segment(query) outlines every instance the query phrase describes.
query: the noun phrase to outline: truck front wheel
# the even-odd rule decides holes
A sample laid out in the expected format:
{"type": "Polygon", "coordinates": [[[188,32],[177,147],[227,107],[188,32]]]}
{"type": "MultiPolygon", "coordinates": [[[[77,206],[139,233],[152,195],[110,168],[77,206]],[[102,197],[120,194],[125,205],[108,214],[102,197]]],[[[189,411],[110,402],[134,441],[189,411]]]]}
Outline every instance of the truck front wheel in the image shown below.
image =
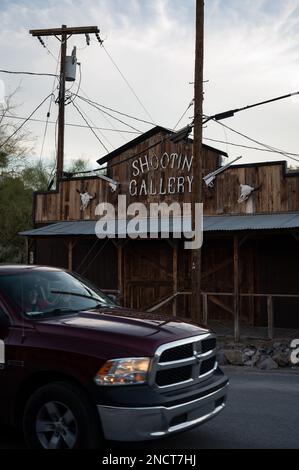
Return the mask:
{"type": "Polygon", "coordinates": [[[26,406],[24,413],[23,424],[25,439],[27,446],[32,449],[86,449],[99,448],[103,442],[99,420],[96,413],[96,408],[92,406],[83,392],[77,387],[71,384],[60,382],[46,385],[36,391],[31,397],[26,406]]]}

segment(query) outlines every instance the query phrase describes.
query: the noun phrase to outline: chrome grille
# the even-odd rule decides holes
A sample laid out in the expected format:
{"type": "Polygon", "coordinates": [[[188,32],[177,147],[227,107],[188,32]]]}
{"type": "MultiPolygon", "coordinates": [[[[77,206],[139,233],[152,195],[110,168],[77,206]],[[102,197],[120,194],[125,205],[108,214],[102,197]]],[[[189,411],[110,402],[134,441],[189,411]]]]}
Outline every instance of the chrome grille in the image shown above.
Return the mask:
{"type": "Polygon", "coordinates": [[[161,370],[157,372],[156,377],[156,382],[158,386],[165,386],[173,384],[180,382],[184,382],[189,380],[191,376],[192,372],[192,366],[188,365],[189,366],[180,367],[172,369],[161,370]]]}
{"type": "Polygon", "coordinates": [[[216,356],[216,337],[212,334],[208,333],[203,335],[189,338],[166,344],[158,348],[156,352],[153,364],[150,382],[155,387],[166,389],[185,387],[187,383],[194,384],[206,379],[214,372],[217,367],[216,356]]]}
{"type": "Polygon", "coordinates": [[[160,363],[169,362],[189,358],[193,356],[193,345],[192,343],[184,345],[175,347],[167,350],[162,353],[159,361],[160,363]]]}

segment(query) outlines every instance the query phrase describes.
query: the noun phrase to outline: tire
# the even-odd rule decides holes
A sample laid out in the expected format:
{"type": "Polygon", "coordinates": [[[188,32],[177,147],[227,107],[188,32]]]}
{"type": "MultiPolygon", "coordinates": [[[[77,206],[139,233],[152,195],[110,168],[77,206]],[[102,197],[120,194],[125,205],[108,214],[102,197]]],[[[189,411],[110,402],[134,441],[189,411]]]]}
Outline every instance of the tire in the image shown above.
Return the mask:
{"type": "Polygon", "coordinates": [[[32,395],[25,408],[23,419],[23,426],[25,439],[27,446],[31,449],[98,449],[102,447],[104,442],[98,417],[96,407],[91,404],[85,394],[77,387],[71,384],[63,382],[56,382],[46,385],[39,389],[32,395]]]}

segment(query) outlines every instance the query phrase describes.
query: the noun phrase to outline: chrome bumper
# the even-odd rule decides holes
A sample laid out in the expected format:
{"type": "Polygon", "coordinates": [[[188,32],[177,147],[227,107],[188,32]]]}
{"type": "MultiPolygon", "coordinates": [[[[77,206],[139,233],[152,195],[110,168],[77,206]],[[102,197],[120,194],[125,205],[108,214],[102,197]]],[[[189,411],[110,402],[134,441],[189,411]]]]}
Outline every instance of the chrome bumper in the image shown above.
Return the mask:
{"type": "Polygon", "coordinates": [[[218,390],[196,400],[170,407],[158,406],[154,407],[134,408],[112,407],[98,405],[98,410],[100,417],[105,438],[109,440],[129,442],[136,441],[143,441],[168,436],[174,433],[184,431],[203,423],[211,419],[221,412],[225,406],[226,396],[228,384],[218,390]]]}

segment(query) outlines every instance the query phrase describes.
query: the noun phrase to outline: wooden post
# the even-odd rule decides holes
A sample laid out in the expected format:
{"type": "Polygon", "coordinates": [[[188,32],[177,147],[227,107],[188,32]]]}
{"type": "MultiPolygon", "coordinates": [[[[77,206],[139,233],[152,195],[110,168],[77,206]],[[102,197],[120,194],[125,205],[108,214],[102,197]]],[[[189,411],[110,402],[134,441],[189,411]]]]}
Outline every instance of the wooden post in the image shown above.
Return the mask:
{"type": "MultiPolygon", "coordinates": [[[[65,117],[65,87],[66,65],[67,43],[67,35],[64,31],[61,36],[61,59],[60,74],[59,97],[59,104],[58,127],[58,131],[57,154],[57,179],[59,180],[63,177],[64,157],[64,139],[65,117]]],[[[66,25],[62,25],[62,30],[67,29],[66,25]]]]}
{"type": "Polygon", "coordinates": [[[204,325],[208,325],[208,295],[204,293],[203,296],[203,323],[204,325]]]}
{"type": "Polygon", "coordinates": [[[237,234],[234,237],[234,338],[235,342],[239,342],[240,338],[240,284],[239,273],[240,275],[239,268],[239,240],[237,234]]]}
{"type": "Polygon", "coordinates": [[[30,264],[29,257],[29,241],[27,237],[25,237],[25,256],[26,264],[30,264]]]}
{"type": "Polygon", "coordinates": [[[68,27],[63,24],[61,28],[41,29],[30,30],[29,32],[33,37],[38,37],[41,43],[44,44],[40,37],[55,36],[61,43],[61,60],[60,75],[59,98],[58,134],[57,153],[57,179],[60,180],[63,175],[64,153],[64,139],[65,117],[65,90],[66,64],[67,42],[68,38],[73,35],[88,34],[94,33],[99,41],[101,42],[99,35],[99,30],[97,26],[75,27],[68,27]]]}
{"type": "Polygon", "coordinates": [[[75,242],[71,241],[69,241],[67,245],[68,249],[68,270],[71,271],[73,270],[73,249],[75,245],[75,242]]]}
{"type": "MultiPolygon", "coordinates": [[[[196,0],[196,43],[195,60],[194,111],[194,130],[193,159],[193,183],[192,196],[193,230],[195,227],[195,204],[202,203],[202,183],[203,169],[202,134],[203,83],[204,36],[204,0],[196,0]]],[[[191,314],[192,320],[199,323],[201,318],[201,248],[191,250],[191,278],[192,286],[191,309],[191,314]]]]}
{"type": "Polygon", "coordinates": [[[120,242],[117,246],[118,267],[118,289],[120,293],[119,296],[119,302],[122,306],[123,305],[124,299],[124,289],[123,280],[124,282],[123,275],[123,257],[124,255],[123,250],[123,246],[120,242]]]}
{"type": "MultiPolygon", "coordinates": [[[[173,248],[173,294],[177,294],[178,290],[178,245],[174,243],[173,248]]],[[[177,295],[173,300],[173,316],[176,317],[177,315],[177,295]]]]}
{"type": "Polygon", "coordinates": [[[267,305],[268,323],[268,338],[272,340],[274,336],[274,324],[273,305],[273,297],[269,295],[268,297],[267,295],[267,305]]]}

